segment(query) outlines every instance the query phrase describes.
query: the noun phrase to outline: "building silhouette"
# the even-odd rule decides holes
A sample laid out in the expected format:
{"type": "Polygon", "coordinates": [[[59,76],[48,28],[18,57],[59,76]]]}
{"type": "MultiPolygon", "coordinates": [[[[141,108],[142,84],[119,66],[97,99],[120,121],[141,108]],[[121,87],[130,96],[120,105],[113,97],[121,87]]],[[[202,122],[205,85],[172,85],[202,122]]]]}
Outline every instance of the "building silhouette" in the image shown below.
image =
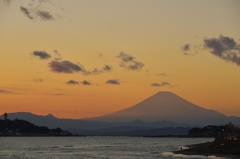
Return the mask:
{"type": "Polygon", "coordinates": [[[2,115],[4,116],[4,120],[8,120],[8,114],[6,112],[2,115]]]}

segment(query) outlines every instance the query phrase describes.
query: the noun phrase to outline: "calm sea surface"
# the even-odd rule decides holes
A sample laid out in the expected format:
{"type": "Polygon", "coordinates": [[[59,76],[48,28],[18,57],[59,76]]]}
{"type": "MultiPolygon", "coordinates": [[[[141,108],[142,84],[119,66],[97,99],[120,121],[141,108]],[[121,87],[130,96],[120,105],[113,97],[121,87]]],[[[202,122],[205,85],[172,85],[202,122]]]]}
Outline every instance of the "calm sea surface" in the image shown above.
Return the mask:
{"type": "MultiPolygon", "coordinates": [[[[203,143],[201,142],[213,141],[213,138],[164,138],[130,137],[0,137],[0,159],[143,159],[180,158],[208,158],[202,156],[193,156],[175,155],[169,152],[179,149],[182,146],[190,144],[203,143]]],[[[207,157],[216,159],[218,157],[211,156],[207,157]]]]}

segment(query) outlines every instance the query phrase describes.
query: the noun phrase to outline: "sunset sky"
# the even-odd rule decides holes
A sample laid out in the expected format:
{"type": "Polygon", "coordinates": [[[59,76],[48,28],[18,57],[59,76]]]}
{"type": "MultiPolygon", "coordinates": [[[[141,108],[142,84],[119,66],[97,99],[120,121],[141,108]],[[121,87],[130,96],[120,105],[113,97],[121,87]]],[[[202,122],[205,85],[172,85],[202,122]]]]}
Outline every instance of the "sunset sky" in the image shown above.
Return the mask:
{"type": "Polygon", "coordinates": [[[61,118],[72,118],[77,119],[97,116],[114,112],[132,106],[154,94],[160,91],[170,91],[193,103],[205,108],[216,110],[226,115],[233,116],[240,116],[240,0],[118,0],[0,0],[0,7],[0,103],[0,114],[7,112],[30,112],[41,115],[45,115],[49,113],[61,118]]]}

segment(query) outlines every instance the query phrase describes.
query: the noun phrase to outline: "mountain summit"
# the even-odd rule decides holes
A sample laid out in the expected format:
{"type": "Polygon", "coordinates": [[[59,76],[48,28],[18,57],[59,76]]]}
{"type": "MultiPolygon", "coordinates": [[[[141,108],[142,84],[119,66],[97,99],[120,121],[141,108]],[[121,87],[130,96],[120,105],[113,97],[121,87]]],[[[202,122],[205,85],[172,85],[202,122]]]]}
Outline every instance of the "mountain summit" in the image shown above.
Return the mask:
{"type": "Polygon", "coordinates": [[[219,112],[203,108],[194,104],[193,104],[171,92],[159,92],[154,95],[135,105],[129,108],[121,110],[117,112],[110,114],[105,115],[100,117],[94,118],[94,120],[107,121],[121,122],[132,121],[137,119],[149,122],[157,121],[166,120],[179,123],[198,124],[202,125],[211,124],[219,124],[223,123],[224,125],[227,121],[226,120],[227,117],[219,112]]]}

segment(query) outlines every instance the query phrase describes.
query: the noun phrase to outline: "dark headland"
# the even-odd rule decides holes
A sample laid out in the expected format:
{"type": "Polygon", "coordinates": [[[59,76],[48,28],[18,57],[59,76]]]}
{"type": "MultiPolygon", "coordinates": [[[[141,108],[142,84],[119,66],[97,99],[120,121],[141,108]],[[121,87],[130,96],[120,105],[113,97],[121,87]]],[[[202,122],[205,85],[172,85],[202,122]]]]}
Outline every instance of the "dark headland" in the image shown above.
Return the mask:
{"type": "Polygon", "coordinates": [[[208,156],[215,155],[213,156],[224,157],[233,159],[237,159],[240,158],[240,129],[235,127],[234,126],[234,125],[230,123],[223,126],[207,126],[203,128],[194,128],[189,131],[189,136],[192,137],[211,137],[215,136],[215,140],[211,142],[203,143],[192,145],[186,145],[187,148],[176,151],[174,151],[175,154],[194,155],[199,155],[208,156]]]}
{"type": "Polygon", "coordinates": [[[4,114],[5,118],[4,120],[0,120],[0,136],[72,136],[72,134],[70,132],[63,130],[62,129],[58,127],[53,129],[49,129],[48,127],[44,126],[38,126],[34,124],[24,120],[18,119],[11,120],[7,119],[7,115],[6,113],[4,114]]]}

